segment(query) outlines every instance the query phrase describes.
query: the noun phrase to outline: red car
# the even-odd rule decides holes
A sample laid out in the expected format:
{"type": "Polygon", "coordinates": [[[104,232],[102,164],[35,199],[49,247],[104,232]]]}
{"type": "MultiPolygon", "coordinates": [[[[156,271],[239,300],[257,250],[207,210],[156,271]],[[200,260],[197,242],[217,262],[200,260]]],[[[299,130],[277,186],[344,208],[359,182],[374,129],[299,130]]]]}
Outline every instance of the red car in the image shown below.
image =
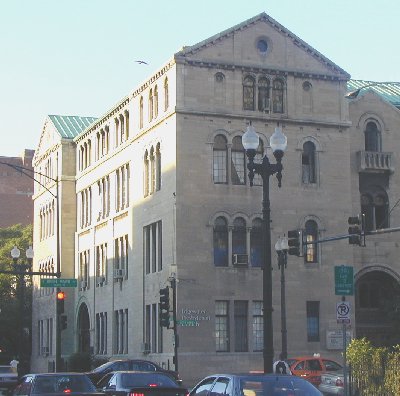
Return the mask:
{"type": "Polygon", "coordinates": [[[325,372],[333,372],[342,370],[342,365],[333,360],[322,358],[319,356],[303,356],[301,357],[290,358],[286,360],[289,365],[292,374],[298,376],[302,377],[318,387],[321,382],[321,374],[325,372]]]}

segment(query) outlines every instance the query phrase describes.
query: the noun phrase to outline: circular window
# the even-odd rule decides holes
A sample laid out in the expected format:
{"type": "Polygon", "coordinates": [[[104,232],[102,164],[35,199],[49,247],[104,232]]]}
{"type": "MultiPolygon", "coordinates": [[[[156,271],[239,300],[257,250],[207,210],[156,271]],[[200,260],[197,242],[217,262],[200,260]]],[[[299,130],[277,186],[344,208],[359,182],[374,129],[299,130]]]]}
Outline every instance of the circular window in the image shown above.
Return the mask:
{"type": "Polygon", "coordinates": [[[310,91],[312,87],[311,83],[307,81],[303,83],[303,90],[306,91],[310,91]]]}
{"type": "Polygon", "coordinates": [[[267,53],[268,49],[268,44],[267,40],[263,39],[259,39],[257,42],[257,48],[260,53],[264,55],[267,53]]]}

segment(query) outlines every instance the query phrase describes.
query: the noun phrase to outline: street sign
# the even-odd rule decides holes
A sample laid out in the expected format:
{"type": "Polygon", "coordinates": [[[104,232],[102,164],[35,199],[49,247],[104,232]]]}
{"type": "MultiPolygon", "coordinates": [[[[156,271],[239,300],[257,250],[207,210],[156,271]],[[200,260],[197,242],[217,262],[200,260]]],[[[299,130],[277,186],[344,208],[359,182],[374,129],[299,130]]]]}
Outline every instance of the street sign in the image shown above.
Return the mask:
{"type": "Polygon", "coordinates": [[[343,302],[338,302],[336,305],[336,311],[337,323],[348,324],[352,323],[351,322],[351,314],[350,303],[347,301],[341,301],[343,302]]]}
{"type": "Polygon", "coordinates": [[[199,326],[198,322],[195,320],[177,320],[177,324],[184,327],[195,327],[199,326]]]}
{"type": "Polygon", "coordinates": [[[343,265],[334,267],[335,273],[335,295],[354,295],[354,283],[353,266],[348,266],[343,265]]]}
{"type": "Polygon", "coordinates": [[[52,279],[50,278],[40,279],[40,286],[43,287],[77,287],[77,279],[54,278],[52,279]]]}

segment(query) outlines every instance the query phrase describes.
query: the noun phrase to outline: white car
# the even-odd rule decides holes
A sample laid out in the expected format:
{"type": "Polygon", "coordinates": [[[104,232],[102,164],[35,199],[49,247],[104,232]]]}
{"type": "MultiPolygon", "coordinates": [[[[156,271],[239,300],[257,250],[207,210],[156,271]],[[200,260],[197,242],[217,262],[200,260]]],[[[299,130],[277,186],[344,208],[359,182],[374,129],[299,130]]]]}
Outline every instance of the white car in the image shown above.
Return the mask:
{"type": "Polygon", "coordinates": [[[12,388],[17,384],[18,380],[18,374],[16,368],[8,365],[0,365],[0,389],[8,389],[12,388]]]}

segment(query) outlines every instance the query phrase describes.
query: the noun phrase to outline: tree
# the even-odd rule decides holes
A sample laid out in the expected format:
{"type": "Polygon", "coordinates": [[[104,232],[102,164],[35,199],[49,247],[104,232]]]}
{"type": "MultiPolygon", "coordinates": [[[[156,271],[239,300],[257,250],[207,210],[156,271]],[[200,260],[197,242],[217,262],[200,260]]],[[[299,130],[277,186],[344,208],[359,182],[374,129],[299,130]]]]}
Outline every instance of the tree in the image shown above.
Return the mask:
{"type": "Polygon", "coordinates": [[[1,271],[8,271],[13,270],[13,260],[10,253],[15,245],[21,250],[21,261],[24,261],[24,253],[29,246],[32,245],[32,225],[24,226],[18,224],[5,228],[0,228],[0,350],[0,363],[9,363],[13,356],[17,355],[22,346],[28,357],[30,355],[31,347],[31,342],[30,338],[31,330],[32,296],[32,286],[30,280],[26,276],[26,287],[24,293],[23,309],[25,313],[21,319],[18,297],[17,280],[15,275],[1,273],[1,271]],[[24,338],[20,340],[20,334],[16,329],[17,323],[22,325],[26,331],[24,333],[24,338]]]}

